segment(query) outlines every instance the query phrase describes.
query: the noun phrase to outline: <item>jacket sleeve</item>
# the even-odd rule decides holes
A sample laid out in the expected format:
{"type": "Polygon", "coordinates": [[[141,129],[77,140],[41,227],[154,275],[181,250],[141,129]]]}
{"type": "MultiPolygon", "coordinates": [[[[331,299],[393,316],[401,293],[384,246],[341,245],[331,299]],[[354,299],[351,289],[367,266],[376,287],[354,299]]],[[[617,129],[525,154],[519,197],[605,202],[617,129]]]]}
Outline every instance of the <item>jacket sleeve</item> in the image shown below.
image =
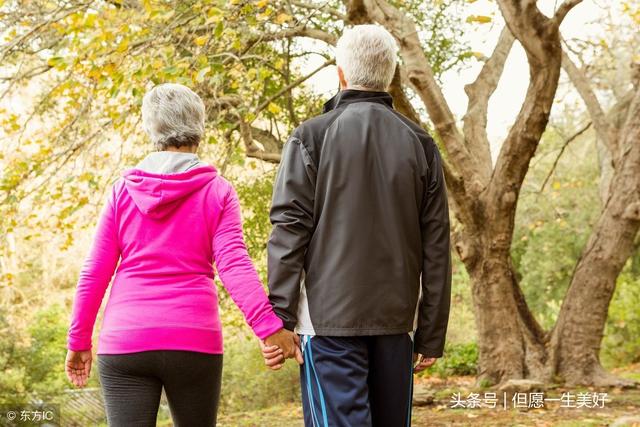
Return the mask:
{"type": "Polygon", "coordinates": [[[274,313],[258,275],[247,251],[243,236],[242,227],[241,211],[236,191],[229,184],[229,190],[225,198],[224,206],[213,237],[213,251],[216,268],[222,282],[234,302],[242,312],[247,322],[258,338],[264,339],[283,328],[282,322],[274,313]]]}
{"type": "Polygon", "coordinates": [[[446,187],[443,174],[442,161],[437,148],[433,146],[433,152],[429,167],[426,189],[421,215],[421,222],[423,253],[422,280],[422,297],[419,306],[417,330],[415,336],[415,352],[419,353],[426,357],[441,357],[443,353],[450,307],[451,277],[450,226],[446,187]]]}
{"type": "Polygon", "coordinates": [[[280,165],[274,187],[270,219],[273,227],[268,244],[268,268],[269,298],[276,313],[283,321],[286,329],[293,330],[297,322],[297,312],[300,290],[300,282],[303,269],[306,251],[312,235],[314,225],[313,212],[315,185],[313,160],[298,137],[292,136],[284,147],[280,165]]]}
{"type": "Polygon", "coordinates": [[[92,346],[92,334],[98,311],[115,270],[121,254],[118,241],[114,210],[114,193],[113,191],[104,207],[99,220],[90,252],[84,262],[77,285],[74,299],[70,326],[67,338],[67,349],[74,351],[90,350],[92,346]]]}

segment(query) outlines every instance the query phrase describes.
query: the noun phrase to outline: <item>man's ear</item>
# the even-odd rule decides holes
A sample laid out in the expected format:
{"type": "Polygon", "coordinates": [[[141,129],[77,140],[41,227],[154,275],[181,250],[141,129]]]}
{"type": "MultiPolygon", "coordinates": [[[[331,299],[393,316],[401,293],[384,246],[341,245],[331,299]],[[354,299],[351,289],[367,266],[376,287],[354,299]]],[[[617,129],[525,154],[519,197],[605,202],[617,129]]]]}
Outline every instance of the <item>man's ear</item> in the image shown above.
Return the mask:
{"type": "Polygon", "coordinates": [[[347,88],[347,83],[344,76],[344,73],[341,67],[339,66],[337,66],[338,77],[339,79],[340,85],[340,89],[343,90],[347,88]]]}

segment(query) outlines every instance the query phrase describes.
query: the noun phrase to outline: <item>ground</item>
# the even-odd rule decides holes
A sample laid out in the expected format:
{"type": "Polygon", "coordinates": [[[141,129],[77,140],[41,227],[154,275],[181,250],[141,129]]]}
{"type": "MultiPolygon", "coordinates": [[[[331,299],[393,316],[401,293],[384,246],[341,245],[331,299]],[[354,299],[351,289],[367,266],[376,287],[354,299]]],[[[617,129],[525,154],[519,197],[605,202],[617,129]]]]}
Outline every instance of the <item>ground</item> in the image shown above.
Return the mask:
{"type": "MultiPolygon", "coordinates": [[[[595,393],[608,393],[603,407],[561,408],[561,401],[545,401],[546,408],[536,409],[514,409],[512,399],[507,399],[508,405],[505,411],[502,393],[490,388],[482,389],[474,387],[474,377],[455,377],[444,380],[433,378],[416,379],[416,386],[422,390],[427,390],[434,398],[431,404],[413,407],[413,427],[466,426],[516,426],[557,427],[621,426],[640,427],[640,389],[610,389],[572,388],[552,387],[544,391],[544,398],[560,398],[564,392],[569,398],[573,395],[574,403],[570,406],[578,406],[578,395],[591,396],[595,393]],[[484,403],[485,393],[495,392],[499,401],[495,408],[452,409],[452,396],[456,393],[460,393],[461,399],[466,401],[470,393],[478,393],[484,403]]],[[[220,414],[218,427],[294,427],[303,426],[301,408],[297,403],[248,413],[230,414],[220,414]]],[[[621,376],[640,381],[640,363],[614,372],[621,376]]]]}

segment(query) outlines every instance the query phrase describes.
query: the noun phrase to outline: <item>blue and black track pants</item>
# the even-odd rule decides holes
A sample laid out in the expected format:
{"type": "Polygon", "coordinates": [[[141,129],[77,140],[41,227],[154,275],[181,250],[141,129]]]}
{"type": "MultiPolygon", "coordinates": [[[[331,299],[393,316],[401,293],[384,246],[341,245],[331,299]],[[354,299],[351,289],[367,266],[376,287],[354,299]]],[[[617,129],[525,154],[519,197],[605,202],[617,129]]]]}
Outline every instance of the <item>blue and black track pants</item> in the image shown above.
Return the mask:
{"type": "Polygon", "coordinates": [[[397,335],[362,336],[354,337],[301,336],[304,359],[304,363],[301,367],[301,386],[305,427],[397,427],[410,426],[413,377],[412,355],[413,345],[411,337],[406,333],[397,335]]]}

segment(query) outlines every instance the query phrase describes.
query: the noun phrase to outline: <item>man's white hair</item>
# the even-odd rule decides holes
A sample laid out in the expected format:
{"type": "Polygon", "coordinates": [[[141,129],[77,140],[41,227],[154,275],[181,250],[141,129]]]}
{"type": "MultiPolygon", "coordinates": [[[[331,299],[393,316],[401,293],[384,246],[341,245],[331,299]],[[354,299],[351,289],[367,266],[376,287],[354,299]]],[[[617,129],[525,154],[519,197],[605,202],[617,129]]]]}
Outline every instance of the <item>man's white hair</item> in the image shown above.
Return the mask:
{"type": "Polygon", "coordinates": [[[349,86],[359,86],[378,91],[386,91],[392,80],[394,74],[396,63],[397,44],[392,35],[383,27],[376,25],[358,25],[345,30],[337,43],[336,50],[336,63],[343,71],[345,80],[349,86]]]}
{"type": "Polygon", "coordinates": [[[142,106],[142,113],[143,127],[153,143],[158,150],[164,150],[169,147],[197,146],[204,134],[205,107],[201,98],[189,88],[179,84],[167,83],[156,86],[144,95],[142,106]]]}

